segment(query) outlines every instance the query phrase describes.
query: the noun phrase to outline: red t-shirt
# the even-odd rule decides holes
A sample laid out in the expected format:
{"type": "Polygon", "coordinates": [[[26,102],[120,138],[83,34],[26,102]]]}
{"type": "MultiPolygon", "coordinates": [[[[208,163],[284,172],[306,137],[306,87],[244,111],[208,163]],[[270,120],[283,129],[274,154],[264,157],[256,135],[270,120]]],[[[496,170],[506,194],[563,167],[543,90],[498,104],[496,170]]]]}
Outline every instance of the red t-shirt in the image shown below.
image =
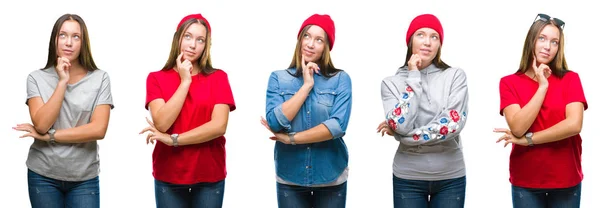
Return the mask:
{"type": "MultiPolygon", "coordinates": [[[[575,186],[583,180],[583,174],[581,166],[582,142],[579,134],[569,138],[549,143],[539,144],[532,147],[516,145],[512,145],[509,164],[510,182],[516,186],[528,188],[565,188],[575,186]]],[[[549,85],[543,103],[537,116],[528,131],[535,133],[549,128],[562,121],[566,118],[566,105],[573,102],[580,102],[584,104],[584,110],[588,107],[578,73],[568,71],[562,79],[552,75],[548,79],[549,85]]],[[[503,115],[503,109],[512,104],[518,104],[522,108],[528,103],[538,89],[538,83],[521,72],[503,77],[500,82],[500,114],[503,115]]]]}
{"type": "MultiPolygon", "coordinates": [[[[202,182],[216,182],[225,179],[226,175],[225,153],[225,137],[221,136],[207,142],[198,144],[173,147],[157,142],[152,156],[153,160],[153,175],[157,180],[176,184],[192,184],[202,182]]],[[[166,133],[171,134],[176,133],[180,134],[189,131],[210,121],[212,112],[215,104],[228,104],[231,112],[236,108],[227,75],[223,70],[217,70],[208,76],[200,74],[192,76],[192,82],[181,110],[177,118],[166,133]]],[[[180,84],[180,77],[174,69],[153,72],[148,75],[147,82],[146,109],[148,109],[148,104],[155,99],[162,99],[166,102],[172,97],[180,84]]]]}

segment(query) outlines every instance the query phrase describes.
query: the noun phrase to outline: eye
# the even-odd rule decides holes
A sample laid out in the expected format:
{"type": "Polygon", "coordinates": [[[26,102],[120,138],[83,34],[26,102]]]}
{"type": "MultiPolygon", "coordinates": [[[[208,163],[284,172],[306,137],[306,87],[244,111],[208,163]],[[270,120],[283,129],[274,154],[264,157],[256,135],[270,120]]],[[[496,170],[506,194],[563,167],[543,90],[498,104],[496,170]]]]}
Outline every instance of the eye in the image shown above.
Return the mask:
{"type": "Polygon", "coordinates": [[[537,38],[539,39],[537,40],[544,41],[546,40],[545,37],[541,36],[537,38]]]}
{"type": "Polygon", "coordinates": [[[185,34],[184,37],[187,41],[188,40],[192,38],[191,37],[189,34],[185,34]]]}
{"type": "Polygon", "coordinates": [[[65,38],[66,36],[66,34],[62,33],[60,35],[59,33],[59,38],[65,38]]]}
{"type": "Polygon", "coordinates": [[[435,40],[438,40],[439,38],[439,37],[434,35],[434,36],[431,37],[435,40]]]}
{"type": "Polygon", "coordinates": [[[309,38],[309,35],[308,34],[304,34],[303,37],[303,38],[307,39],[305,38],[309,38]]]}
{"type": "Polygon", "coordinates": [[[80,39],[80,36],[78,35],[74,35],[74,38],[78,40],[80,39]]]}
{"type": "Polygon", "coordinates": [[[551,44],[556,45],[560,44],[559,43],[559,42],[555,40],[551,42],[551,44]]]}
{"type": "Polygon", "coordinates": [[[317,39],[317,41],[321,43],[325,41],[322,39],[317,39]]]}
{"type": "Polygon", "coordinates": [[[203,39],[197,39],[197,42],[199,43],[203,43],[206,41],[203,39]]]}
{"type": "Polygon", "coordinates": [[[423,37],[423,33],[419,33],[418,32],[417,37],[423,37]]]}

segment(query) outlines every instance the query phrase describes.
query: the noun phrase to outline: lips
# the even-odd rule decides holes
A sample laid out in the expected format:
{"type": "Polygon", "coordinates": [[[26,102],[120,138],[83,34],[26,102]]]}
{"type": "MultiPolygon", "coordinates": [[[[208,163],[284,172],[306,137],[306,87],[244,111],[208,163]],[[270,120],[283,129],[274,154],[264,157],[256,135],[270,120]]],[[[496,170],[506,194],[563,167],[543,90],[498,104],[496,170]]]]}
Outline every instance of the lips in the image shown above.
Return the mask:
{"type": "Polygon", "coordinates": [[[304,54],[308,56],[314,55],[316,53],[307,50],[303,50],[304,54]]]}
{"type": "Polygon", "coordinates": [[[544,57],[549,57],[550,55],[550,54],[542,52],[540,52],[540,55],[544,57]]]}

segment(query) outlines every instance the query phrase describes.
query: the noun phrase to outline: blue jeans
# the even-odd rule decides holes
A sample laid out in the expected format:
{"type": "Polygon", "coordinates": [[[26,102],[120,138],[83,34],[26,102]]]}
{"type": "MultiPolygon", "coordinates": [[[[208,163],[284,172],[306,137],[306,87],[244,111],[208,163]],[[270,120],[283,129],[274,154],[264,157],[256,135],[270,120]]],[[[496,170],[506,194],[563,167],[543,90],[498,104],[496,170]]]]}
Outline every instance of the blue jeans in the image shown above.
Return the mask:
{"type": "Polygon", "coordinates": [[[160,181],[155,179],[155,195],[157,208],[184,208],[188,207],[199,208],[218,208],[222,207],[223,200],[224,196],[225,180],[222,180],[214,183],[204,182],[193,184],[173,184],[160,181]]]}
{"type": "Polygon", "coordinates": [[[32,208],[42,207],[45,208],[62,208],[67,207],[74,208],[83,207],[96,208],[100,207],[99,177],[98,176],[89,180],[83,181],[65,181],[49,178],[38,174],[28,169],[28,186],[30,203],[32,208]]]}
{"type": "Polygon", "coordinates": [[[581,187],[581,182],[579,184],[573,187],[566,188],[552,189],[545,189],[525,188],[519,187],[512,185],[512,199],[514,208],[561,208],[576,208],[580,207],[581,187]]]}
{"type": "Polygon", "coordinates": [[[277,183],[277,193],[278,207],[281,208],[345,208],[346,196],[347,182],[344,183],[339,185],[326,187],[308,187],[288,185],[277,183]]]}
{"type": "Polygon", "coordinates": [[[393,176],[393,184],[394,206],[396,208],[460,208],[464,207],[466,186],[466,176],[453,179],[434,181],[412,180],[403,179],[393,176]]]}

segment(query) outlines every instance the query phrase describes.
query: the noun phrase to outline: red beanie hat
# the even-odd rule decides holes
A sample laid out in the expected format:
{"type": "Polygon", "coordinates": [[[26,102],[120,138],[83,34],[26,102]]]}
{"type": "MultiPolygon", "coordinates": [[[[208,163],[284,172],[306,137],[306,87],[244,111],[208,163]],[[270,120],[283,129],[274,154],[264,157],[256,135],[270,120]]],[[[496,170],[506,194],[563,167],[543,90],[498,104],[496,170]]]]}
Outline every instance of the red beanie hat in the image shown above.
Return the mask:
{"type": "Polygon", "coordinates": [[[211,32],[211,28],[209,23],[202,15],[198,13],[199,14],[191,14],[184,17],[179,23],[176,29],[180,29],[178,28],[181,27],[184,22],[188,20],[193,18],[197,19],[202,20],[206,23],[207,30],[209,30],[206,32],[211,32]]]}
{"type": "Polygon", "coordinates": [[[305,26],[310,25],[316,25],[320,27],[324,30],[328,37],[330,50],[332,50],[335,40],[335,26],[333,21],[330,17],[330,16],[325,14],[325,15],[314,14],[304,21],[298,33],[299,37],[302,30],[303,30],[305,26]]]}
{"type": "Polygon", "coordinates": [[[434,30],[439,33],[440,39],[440,44],[444,43],[443,42],[444,37],[443,28],[438,18],[435,16],[431,14],[423,14],[414,18],[411,23],[408,29],[406,36],[406,41],[407,45],[408,45],[412,36],[418,29],[423,28],[430,28],[434,30]]]}

